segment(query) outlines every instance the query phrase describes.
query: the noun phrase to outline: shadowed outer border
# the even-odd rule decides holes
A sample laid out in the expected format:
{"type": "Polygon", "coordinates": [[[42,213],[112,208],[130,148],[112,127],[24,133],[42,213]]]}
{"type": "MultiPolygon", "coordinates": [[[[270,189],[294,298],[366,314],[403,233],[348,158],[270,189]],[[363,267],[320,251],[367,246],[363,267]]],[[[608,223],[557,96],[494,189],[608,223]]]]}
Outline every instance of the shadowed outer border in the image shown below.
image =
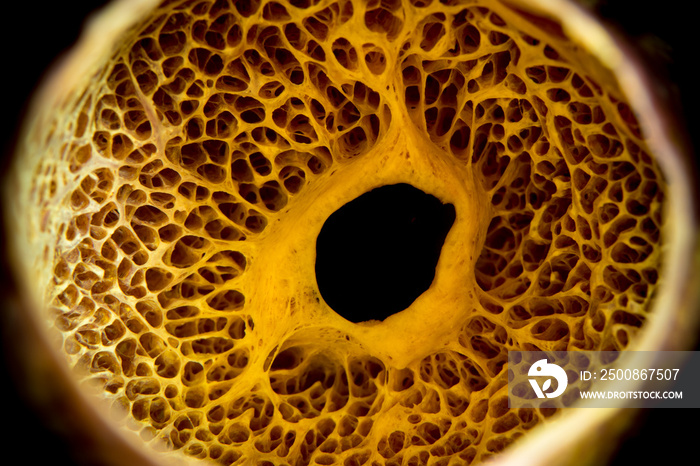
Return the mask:
{"type": "MultiPolygon", "coordinates": [[[[507,4],[517,4],[522,8],[547,16],[547,12],[554,12],[568,35],[596,52],[602,63],[615,71],[621,87],[626,93],[652,149],[668,179],[686,178],[689,171],[683,150],[672,137],[674,130],[665,105],[658,96],[652,95],[650,83],[634,53],[615,35],[601,26],[587,11],[567,0],[528,0],[522,5],[512,0],[503,1],[507,4]]],[[[634,347],[639,350],[658,348],[669,350],[687,349],[694,342],[690,339],[697,324],[695,307],[700,286],[697,275],[698,253],[693,202],[695,196],[684,183],[672,183],[669,187],[669,206],[674,225],[683,225],[663,233],[671,237],[666,242],[669,246],[664,251],[664,263],[675,265],[665,276],[665,284],[642,338],[634,347]],[[674,313],[678,318],[665,318],[674,313]],[[685,202],[673,202],[683,198],[685,202]]],[[[582,454],[575,463],[585,462],[586,454],[592,454],[591,445],[611,442],[611,436],[620,435],[625,426],[611,424],[619,410],[597,410],[595,417],[588,414],[582,416],[568,415],[553,423],[541,426],[530,434],[528,441],[515,445],[498,457],[497,464],[569,464],[574,451],[582,454]],[[571,433],[566,438],[552,433],[557,431],[571,433]],[[604,442],[597,442],[590,436],[594,432],[604,442]],[[553,445],[551,439],[557,439],[557,444],[553,445]]],[[[42,95],[33,102],[59,97],[51,91],[64,79],[88,75],[89,63],[75,59],[99,48],[107,37],[114,37],[106,31],[122,28],[126,29],[130,24],[113,20],[132,16],[134,8],[145,12],[158,2],[154,0],[118,0],[91,18],[76,49],[54,68],[57,72],[53,80],[42,84],[42,95]]],[[[138,441],[133,443],[128,432],[120,439],[114,438],[114,430],[108,427],[100,415],[95,417],[95,426],[83,426],[104,439],[96,442],[113,448],[122,442],[135,454],[127,464],[153,464],[145,459],[148,455],[138,441]]],[[[27,309],[37,305],[31,293],[17,293],[30,301],[16,303],[16,308],[27,309]]],[[[17,192],[11,181],[4,185],[6,198],[12,198],[17,192]]],[[[68,369],[59,369],[49,377],[69,377],[68,369]]],[[[43,364],[59,361],[47,346],[50,356],[43,364]]],[[[37,331],[31,344],[33,350],[42,336],[37,331]]],[[[104,406],[96,404],[85,409],[103,411],[104,406]]],[[[4,212],[8,216],[18,212],[4,212]]],[[[66,364],[53,364],[61,368],[66,364]]],[[[79,396],[76,389],[72,396],[79,396]]]]}

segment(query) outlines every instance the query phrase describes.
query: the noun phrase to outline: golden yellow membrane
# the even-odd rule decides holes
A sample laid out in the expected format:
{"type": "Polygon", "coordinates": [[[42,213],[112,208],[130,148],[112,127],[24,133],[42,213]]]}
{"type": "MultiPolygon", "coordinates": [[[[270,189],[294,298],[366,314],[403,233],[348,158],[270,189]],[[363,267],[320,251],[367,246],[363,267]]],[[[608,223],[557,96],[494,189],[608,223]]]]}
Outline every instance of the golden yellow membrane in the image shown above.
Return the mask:
{"type": "Polygon", "coordinates": [[[606,70],[584,61],[559,25],[496,2],[253,2],[166,2],[121,40],[109,63],[78,93],[33,149],[51,154],[37,166],[32,195],[43,210],[40,232],[53,238],[50,322],[62,334],[64,351],[79,378],[111,403],[113,415],[148,442],[201,459],[211,458],[225,464],[468,464],[489,458],[557,411],[507,408],[507,350],[625,350],[643,326],[658,277],[665,183],[642,138],[637,120],[606,70]],[[340,318],[320,299],[314,275],[315,238],[327,217],[345,203],[379,185],[407,182],[456,206],[457,219],[445,243],[432,287],[408,309],[383,321],[357,325],[340,318]]]}

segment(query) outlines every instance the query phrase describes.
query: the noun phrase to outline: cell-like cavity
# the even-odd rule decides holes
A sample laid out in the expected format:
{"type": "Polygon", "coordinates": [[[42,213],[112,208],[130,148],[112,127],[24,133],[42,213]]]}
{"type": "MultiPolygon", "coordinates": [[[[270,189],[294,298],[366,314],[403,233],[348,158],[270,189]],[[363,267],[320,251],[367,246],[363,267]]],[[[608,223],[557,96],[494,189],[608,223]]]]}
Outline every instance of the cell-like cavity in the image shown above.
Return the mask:
{"type": "Polygon", "coordinates": [[[273,361],[270,370],[270,381],[273,391],[284,396],[285,402],[280,407],[280,411],[284,419],[294,422],[299,419],[317,417],[323,412],[333,412],[339,410],[347,404],[350,390],[348,382],[348,377],[342,365],[319,353],[315,354],[309,354],[309,350],[302,347],[290,347],[277,355],[273,361]]]}
{"type": "Polygon", "coordinates": [[[358,65],[358,55],[356,50],[348,40],[340,37],[333,42],[332,47],[333,54],[340,65],[349,70],[355,70],[358,65]]]}
{"type": "Polygon", "coordinates": [[[445,20],[445,15],[442,13],[436,13],[429,16],[422,28],[422,39],[419,46],[422,50],[427,52],[433,49],[435,46],[442,38],[445,34],[445,27],[443,23],[445,20]]]}
{"type": "Polygon", "coordinates": [[[305,183],[306,174],[303,169],[293,166],[286,166],[281,170],[279,175],[285,189],[291,194],[296,194],[302,189],[305,183]]]}
{"type": "Polygon", "coordinates": [[[236,290],[226,290],[217,293],[207,299],[207,304],[213,309],[217,311],[233,311],[241,309],[244,305],[245,301],[245,296],[240,292],[236,290]]]}
{"type": "Polygon", "coordinates": [[[386,35],[387,40],[391,41],[395,39],[403,27],[403,21],[393,13],[399,6],[398,2],[390,3],[388,1],[385,8],[384,4],[375,8],[366,10],[364,17],[364,24],[370,31],[386,35]]]}

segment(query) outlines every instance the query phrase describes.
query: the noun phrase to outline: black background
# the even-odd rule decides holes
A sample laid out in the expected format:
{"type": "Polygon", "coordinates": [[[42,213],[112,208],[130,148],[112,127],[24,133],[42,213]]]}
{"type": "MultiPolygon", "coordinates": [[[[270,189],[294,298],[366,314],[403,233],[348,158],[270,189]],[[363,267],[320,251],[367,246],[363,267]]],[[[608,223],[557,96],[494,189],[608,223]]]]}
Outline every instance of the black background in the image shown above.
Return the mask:
{"type": "MultiPolygon", "coordinates": [[[[0,116],[0,148],[2,155],[0,168],[5,169],[27,101],[48,65],[77,39],[83,20],[89,12],[105,3],[100,1],[40,2],[18,1],[2,7],[3,26],[0,30],[0,84],[1,111],[0,116]]],[[[687,142],[690,148],[698,143],[696,135],[698,99],[697,81],[698,63],[696,14],[689,10],[687,1],[671,0],[656,2],[616,0],[592,1],[594,11],[609,25],[627,37],[654,74],[659,91],[691,135],[687,142]]],[[[11,376],[13,365],[4,364],[0,369],[2,438],[6,456],[24,450],[22,463],[29,465],[50,462],[54,464],[74,463],[78,461],[65,440],[46,427],[42,427],[42,417],[27,407],[20,390],[15,390],[11,376]]],[[[690,413],[682,410],[657,409],[647,411],[621,444],[613,460],[613,465],[632,464],[672,463],[693,452],[698,430],[688,429],[698,412],[690,413]]],[[[4,266],[0,271],[4,296],[10,295],[14,288],[4,266]]],[[[11,348],[3,346],[6,356],[11,357],[11,348]]],[[[15,329],[4,327],[4,333],[15,329]]]]}

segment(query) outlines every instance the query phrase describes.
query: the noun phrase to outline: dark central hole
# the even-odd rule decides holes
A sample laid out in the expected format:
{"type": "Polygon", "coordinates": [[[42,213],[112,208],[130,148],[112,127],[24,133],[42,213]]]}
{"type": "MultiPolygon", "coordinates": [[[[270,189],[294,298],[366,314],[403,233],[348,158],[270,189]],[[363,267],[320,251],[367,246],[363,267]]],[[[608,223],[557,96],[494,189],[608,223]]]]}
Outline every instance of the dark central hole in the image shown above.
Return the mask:
{"type": "Polygon", "coordinates": [[[348,203],[332,214],[325,223],[317,239],[316,277],[321,295],[333,310],[348,320],[356,323],[371,320],[382,320],[405,309],[431,285],[444,241],[455,220],[455,210],[453,204],[443,204],[439,199],[407,184],[397,184],[377,188],[348,203]]]}

